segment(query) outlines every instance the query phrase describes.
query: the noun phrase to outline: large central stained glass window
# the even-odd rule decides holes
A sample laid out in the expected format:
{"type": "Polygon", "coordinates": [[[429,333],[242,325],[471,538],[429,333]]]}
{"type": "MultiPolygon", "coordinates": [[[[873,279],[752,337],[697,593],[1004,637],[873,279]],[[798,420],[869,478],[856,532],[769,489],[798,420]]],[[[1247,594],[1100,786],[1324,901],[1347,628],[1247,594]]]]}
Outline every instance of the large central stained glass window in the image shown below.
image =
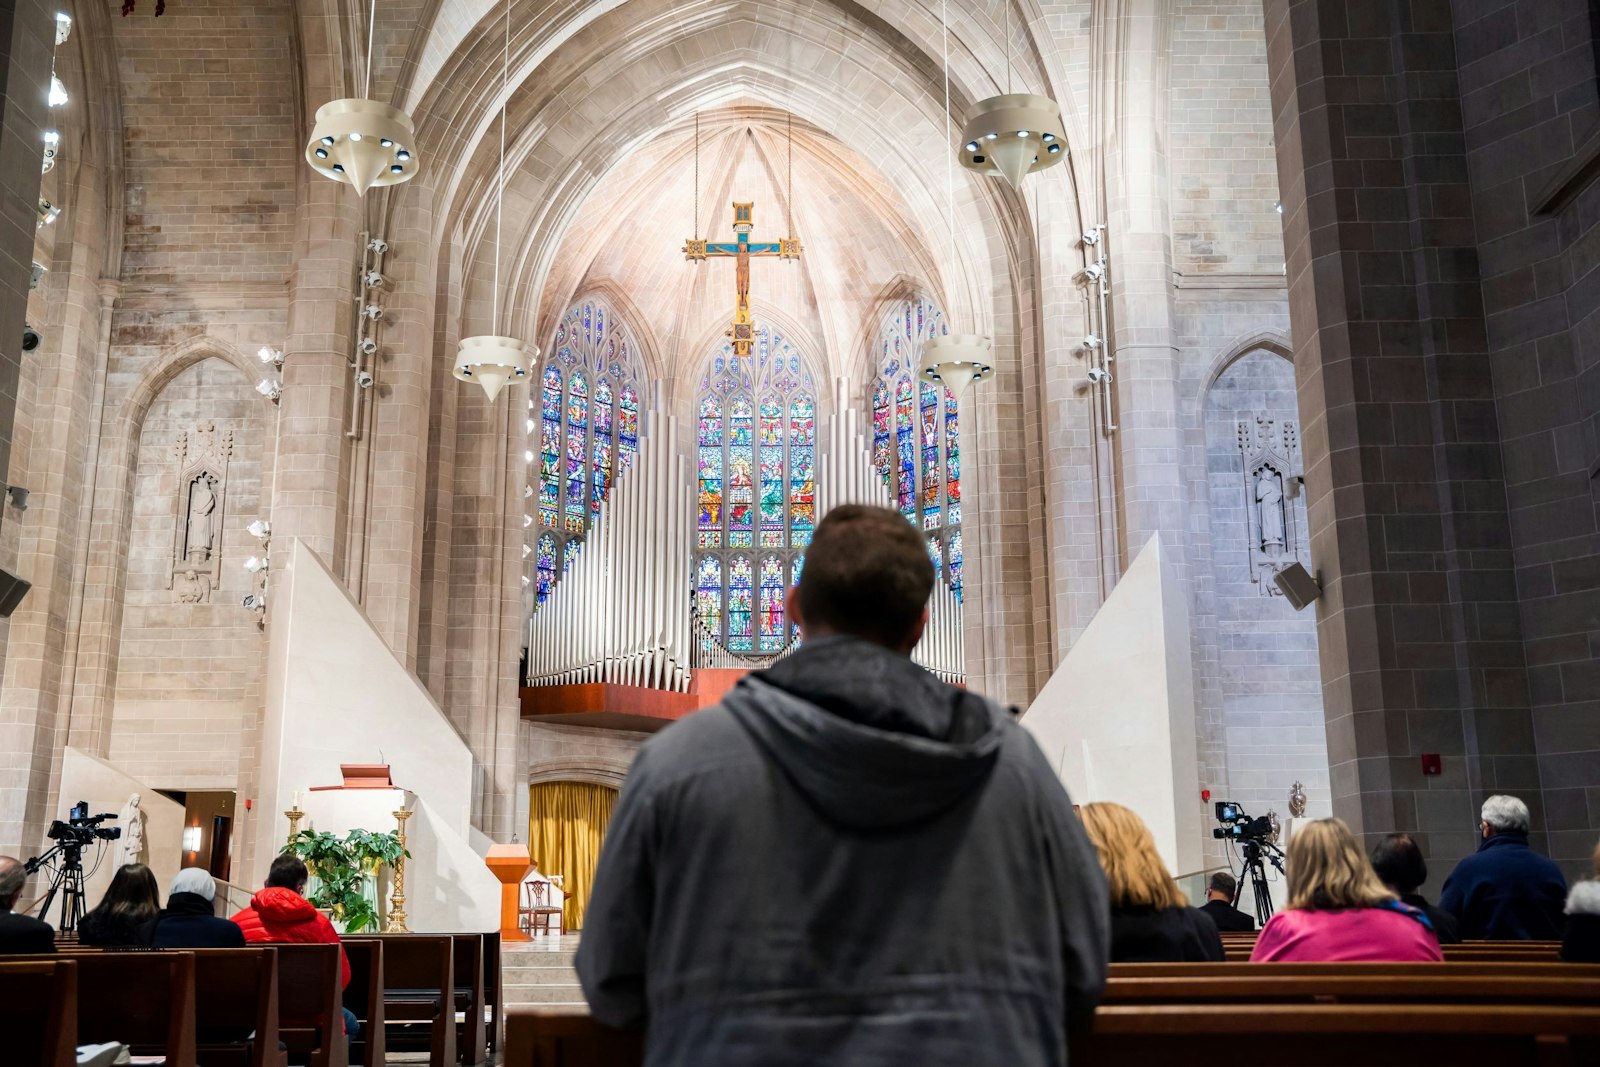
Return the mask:
{"type": "Polygon", "coordinates": [[[637,353],[621,320],[603,302],[586,301],[570,309],[558,326],[549,358],[539,368],[531,391],[527,424],[531,466],[524,526],[532,529],[536,600],[542,603],[579,549],[616,480],[628,469],[639,447],[641,376],[637,353]]]}
{"type": "Polygon", "coordinates": [[[941,309],[925,299],[898,301],[883,319],[877,340],[878,369],[872,385],[873,461],[897,507],[924,534],[931,558],[941,578],[961,597],[964,588],[959,413],[955,396],[942,386],[924,381],[919,374],[919,351],[924,340],[949,333],[941,309]]]}
{"type": "Polygon", "coordinates": [[[735,358],[727,342],[711,354],[697,393],[698,496],[696,525],[695,610],[705,630],[731,652],[758,654],[780,651],[792,640],[792,629],[785,617],[784,595],[796,578],[815,525],[816,394],[806,361],[792,343],[770,327],[760,327],[751,357],[735,358]]]}

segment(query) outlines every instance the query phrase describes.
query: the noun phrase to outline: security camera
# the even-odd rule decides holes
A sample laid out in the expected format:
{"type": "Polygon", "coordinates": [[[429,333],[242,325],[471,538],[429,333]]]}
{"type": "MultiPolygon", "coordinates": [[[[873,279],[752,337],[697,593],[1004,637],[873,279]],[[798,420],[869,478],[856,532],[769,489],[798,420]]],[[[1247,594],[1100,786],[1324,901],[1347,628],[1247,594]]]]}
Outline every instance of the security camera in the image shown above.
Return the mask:
{"type": "Polygon", "coordinates": [[[370,372],[362,371],[356,375],[356,382],[361,389],[370,389],[374,384],[375,378],[370,372]]]}
{"type": "Polygon", "coordinates": [[[358,345],[359,350],[364,354],[370,355],[377,351],[378,346],[376,340],[370,337],[366,337],[361,339],[358,345]]]}
{"type": "Polygon", "coordinates": [[[1099,367],[1093,367],[1088,369],[1087,376],[1090,382],[1096,384],[1106,384],[1111,381],[1111,377],[1108,371],[1099,367]]]}
{"type": "Polygon", "coordinates": [[[389,248],[387,241],[381,237],[373,237],[368,243],[368,249],[373,253],[379,255],[385,254],[389,248]]]}
{"type": "Polygon", "coordinates": [[[23,336],[22,351],[29,352],[36,350],[40,346],[42,339],[40,334],[33,327],[25,324],[23,336]]]}

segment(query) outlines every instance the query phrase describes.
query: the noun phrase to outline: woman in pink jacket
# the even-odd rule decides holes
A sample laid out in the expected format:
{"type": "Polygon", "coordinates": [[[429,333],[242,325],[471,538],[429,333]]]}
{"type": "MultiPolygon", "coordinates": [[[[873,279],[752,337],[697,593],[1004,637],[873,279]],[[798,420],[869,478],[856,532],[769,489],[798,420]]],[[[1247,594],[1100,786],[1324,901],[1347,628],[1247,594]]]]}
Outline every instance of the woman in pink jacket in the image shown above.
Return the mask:
{"type": "Polygon", "coordinates": [[[1438,941],[1425,915],[1401,902],[1384,886],[1346,824],[1334,817],[1300,827],[1291,839],[1287,855],[1288,900],[1285,908],[1267,922],[1252,953],[1251,962],[1402,962],[1443,960],[1438,941]]]}

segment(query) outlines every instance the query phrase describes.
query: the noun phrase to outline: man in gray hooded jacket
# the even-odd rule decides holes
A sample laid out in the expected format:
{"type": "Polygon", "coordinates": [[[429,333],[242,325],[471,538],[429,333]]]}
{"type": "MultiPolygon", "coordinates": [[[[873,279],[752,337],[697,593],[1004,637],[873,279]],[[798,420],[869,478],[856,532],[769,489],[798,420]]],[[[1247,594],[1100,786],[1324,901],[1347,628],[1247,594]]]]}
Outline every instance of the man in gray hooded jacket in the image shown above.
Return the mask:
{"type": "Polygon", "coordinates": [[[721,704],[672,725],[644,745],[629,774],[603,845],[576,962],[593,1017],[614,1027],[645,1025],[647,1067],[978,1065],[1029,1067],[1065,1064],[1068,1029],[1086,1022],[1104,988],[1109,946],[1108,901],[1102,872],[1061,784],[1032,739],[1004,708],[934,677],[907,658],[921,636],[935,575],[920,535],[895,510],[843,505],[821,521],[787,608],[804,635],[804,645],[772,668],[745,677],[721,704]]]}

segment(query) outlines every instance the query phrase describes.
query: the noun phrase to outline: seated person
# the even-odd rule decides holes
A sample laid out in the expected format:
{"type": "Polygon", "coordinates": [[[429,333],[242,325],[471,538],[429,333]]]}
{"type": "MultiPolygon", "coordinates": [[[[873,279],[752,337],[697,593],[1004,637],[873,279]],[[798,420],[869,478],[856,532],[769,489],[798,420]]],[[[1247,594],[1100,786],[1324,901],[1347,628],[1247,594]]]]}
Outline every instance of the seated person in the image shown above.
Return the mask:
{"type": "Polygon", "coordinates": [[[1419,846],[1407,833],[1391,833],[1375,846],[1371,855],[1371,861],[1375,871],[1386,887],[1404,903],[1417,909],[1428,917],[1441,945],[1460,943],[1456,920],[1451,914],[1430,904],[1418,891],[1427,878],[1427,868],[1419,846]]]}
{"type": "Polygon", "coordinates": [[[145,864],[126,864],[117,871],[99,904],[84,916],[78,926],[79,941],[82,945],[105,947],[131,947],[143,945],[142,932],[147,923],[155,917],[159,908],[159,889],[153,874],[145,864]]]}
{"type": "Polygon", "coordinates": [[[1212,919],[1219,932],[1254,932],[1256,924],[1255,919],[1231,905],[1237,890],[1237,880],[1229,871],[1219,871],[1213,873],[1208,883],[1206,903],[1198,909],[1212,919]]]}
{"type": "Polygon", "coordinates": [[[1082,805],[1079,815],[1106,875],[1110,901],[1111,933],[1110,962],[1222,962],[1225,957],[1218,930],[1210,918],[1189,904],[1162,861],[1149,830],[1136,813],[1121,805],[1105,801],[1082,805]]]}
{"type": "Polygon", "coordinates": [[[1596,845],[1592,859],[1593,879],[1576,882],[1572,888],[1565,905],[1566,925],[1560,956],[1563,961],[1581,963],[1600,963],[1600,844],[1596,845]]]}
{"type": "Polygon", "coordinates": [[[1442,961],[1442,952],[1425,914],[1401,902],[1383,885],[1347,825],[1335,817],[1311,821],[1297,830],[1290,841],[1287,856],[1288,901],[1285,909],[1267,921],[1251,955],[1251,962],[1389,962],[1442,961]]]}
{"type": "MultiPolygon", "coordinates": [[[[338,935],[328,918],[317,910],[303,895],[309,879],[308,870],[299,857],[284,853],[273,860],[262,890],[255,893],[249,906],[232,916],[231,921],[239,926],[247,943],[319,943],[340,945],[341,990],[350,982],[351,970],[338,935]]],[[[359,1034],[361,1027],[353,1012],[343,1008],[345,1033],[352,1038],[359,1034]]]]}
{"type": "Polygon", "coordinates": [[[54,951],[54,930],[47,923],[27,915],[15,913],[13,909],[24,887],[27,876],[23,863],[12,857],[0,855],[0,954],[49,953],[54,951]]]}
{"type": "Polygon", "coordinates": [[[1494,794],[1482,804],[1479,828],[1483,839],[1475,853],[1460,860],[1440,891],[1440,906],[1457,918],[1460,937],[1465,940],[1559,940],[1564,926],[1562,911],[1568,888],[1557,864],[1529,848],[1530,810],[1520,798],[1494,794]]]}
{"type": "Polygon", "coordinates": [[[146,927],[143,933],[143,943],[155,948],[237,948],[246,946],[245,938],[238,924],[215,915],[214,904],[216,885],[210,874],[200,868],[185,868],[175,876],[167,905],[146,927]]]}

